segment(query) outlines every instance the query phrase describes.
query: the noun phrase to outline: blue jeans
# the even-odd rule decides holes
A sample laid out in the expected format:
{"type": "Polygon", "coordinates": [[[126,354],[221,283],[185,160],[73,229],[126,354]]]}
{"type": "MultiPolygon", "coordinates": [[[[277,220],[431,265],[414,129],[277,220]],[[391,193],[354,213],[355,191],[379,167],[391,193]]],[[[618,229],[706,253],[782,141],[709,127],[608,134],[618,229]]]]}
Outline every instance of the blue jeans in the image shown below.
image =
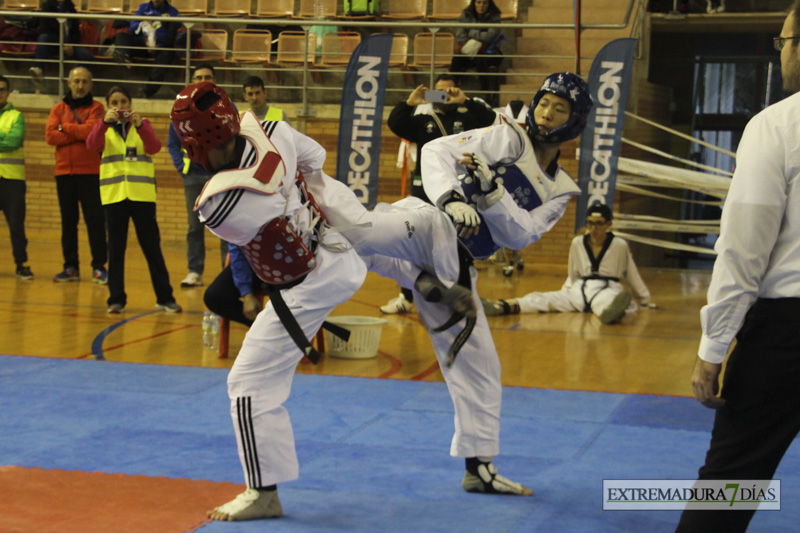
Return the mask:
{"type": "MultiPolygon", "coordinates": [[[[205,230],[203,224],[199,221],[198,216],[194,209],[195,202],[197,198],[201,193],[205,183],[192,183],[197,180],[187,180],[185,177],[184,188],[186,204],[188,226],[187,237],[187,250],[188,270],[202,275],[204,271],[205,252],[204,233],[205,230]]],[[[228,246],[226,241],[220,240],[221,265],[223,268],[227,254],[228,246]]]]}
{"type": "MultiPolygon", "coordinates": [[[[44,70],[46,65],[46,60],[58,55],[58,35],[53,35],[44,33],[38,36],[38,43],[35,50],[36,66],[44,70]]],[[[65,59],[79,63],[80,64],[75,66],[85,66],[93,61],[94,57],[89,50],[81,46],[66,44],[73,47],[73,53],[70,58],[65,55],[65,59]]]]}

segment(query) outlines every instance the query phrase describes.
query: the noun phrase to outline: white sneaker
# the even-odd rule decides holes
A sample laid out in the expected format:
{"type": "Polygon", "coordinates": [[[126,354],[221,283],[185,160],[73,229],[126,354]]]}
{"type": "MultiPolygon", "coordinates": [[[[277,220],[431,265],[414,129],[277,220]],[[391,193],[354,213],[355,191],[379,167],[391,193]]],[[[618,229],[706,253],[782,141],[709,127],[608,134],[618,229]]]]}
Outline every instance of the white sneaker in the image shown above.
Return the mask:
{"type": "Polygon", "coordinates": [[[40,85],[43,83],[43,72],[41,68],[35,66],[31,66],[28,71],[32,78],[35,84],[40,85]]]}
{"type": "Polygon", "coordinates": [[[533,491],[498,474],[497,469],[490,461],[486,463],[481,463],[478,467],[478,475],[471,474],[470,472],[466,472],[462,481],[462,487],[468,492],[495,494],[503,494],[529,496],[533,494],[533,491]]]}
{"type": "Polygon", "coordinates": [[[194,287],[203,286],[203,281],[201,275],[195,272],[189,272],[185,279],[181,281],[181,287],[194,287]]]}
{"type": "Polygon", "coordinates": [[[414,309],[414,304],[406,299],[401,292],[399,296],[391,300],[384,306],[380,307],[380,311],[385,314],[404,314],[412,312],[414,309]]]}
{"type": "Polygon", "coordinates": [[[208,512],[208,517],[214,520],[229,521],[239,521],[269,518],[276,518],[282,516],[283,512],[277,491],[259,491],[255,489],[248,488],[245,492],[241,493],[233,500],[208,512]]]}

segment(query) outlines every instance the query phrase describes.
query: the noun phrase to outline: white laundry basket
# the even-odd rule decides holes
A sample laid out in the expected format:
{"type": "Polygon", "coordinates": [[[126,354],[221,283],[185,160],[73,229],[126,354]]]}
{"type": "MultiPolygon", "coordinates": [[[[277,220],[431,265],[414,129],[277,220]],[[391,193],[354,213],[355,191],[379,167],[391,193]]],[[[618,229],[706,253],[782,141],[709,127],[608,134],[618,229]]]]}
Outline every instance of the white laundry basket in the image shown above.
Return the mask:
{"type": "Polygon", "coordinates": [[[380,341],[382,326],[388,321],[384,319],[364,316],[338,316],[326,318],[329,322],[350,330],[350,337],[347,343],[327,330],[324,331],[326,345],[332,357],[352,359],[364,359],[376,357],[380,341]]]}

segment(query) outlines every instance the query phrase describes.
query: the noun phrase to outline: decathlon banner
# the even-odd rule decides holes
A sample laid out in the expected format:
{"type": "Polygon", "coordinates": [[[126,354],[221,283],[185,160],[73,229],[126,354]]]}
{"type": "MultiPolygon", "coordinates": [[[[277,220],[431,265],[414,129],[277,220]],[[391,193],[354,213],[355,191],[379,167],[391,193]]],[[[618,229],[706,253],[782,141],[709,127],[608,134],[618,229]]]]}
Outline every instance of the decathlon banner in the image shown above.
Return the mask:
{"type": "Polygon", "coordinates": [[[371,209],[377,204],[379,160],[384,94],[387,86],[388,68],[393,38],[392,34],[372,35],[359,44],[350,58],[345,76],[341,108],[337,160],[336,178],[348,185],[367,209],[371,209]]]}
{"type": "Polygon", "coordinates": [[[595,204],[605,204],[613,209],[614,193],[624,116],[635,51],[636,39],[625,38],[614,40],[603,47],[594,60],[587,80],[594,101],[594,105],[581,139],[578,183],[581,190],[577,205],[575,227],[576,232],[585,225],[587,208],[595,204]]]}

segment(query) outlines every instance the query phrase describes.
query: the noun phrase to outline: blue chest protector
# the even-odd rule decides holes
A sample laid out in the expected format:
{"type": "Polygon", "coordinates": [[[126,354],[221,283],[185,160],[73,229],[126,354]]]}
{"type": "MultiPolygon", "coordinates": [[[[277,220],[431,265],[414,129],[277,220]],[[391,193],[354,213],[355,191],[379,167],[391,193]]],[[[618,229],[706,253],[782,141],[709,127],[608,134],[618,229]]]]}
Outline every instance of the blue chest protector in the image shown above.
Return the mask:
{"type": "MultiPolygon", "coordinates": [[[[529,178],[516,164],[489,166],[493,173],[518,206],[527,211],[531,211],[543,203],[542,199],[529,178]]],[[[483,217],[479,214],[481,222],[478,234],[462,240],[475,258],[482,259],[490,256],[501,247],[495,243],[490,230],[483,217]]],[[[466,173],[458,178],[468,204],[475,207],[480,192],[478,182],[466,173]]],[[[540,180],[538,176],[532,179],[540,180]]]]}

